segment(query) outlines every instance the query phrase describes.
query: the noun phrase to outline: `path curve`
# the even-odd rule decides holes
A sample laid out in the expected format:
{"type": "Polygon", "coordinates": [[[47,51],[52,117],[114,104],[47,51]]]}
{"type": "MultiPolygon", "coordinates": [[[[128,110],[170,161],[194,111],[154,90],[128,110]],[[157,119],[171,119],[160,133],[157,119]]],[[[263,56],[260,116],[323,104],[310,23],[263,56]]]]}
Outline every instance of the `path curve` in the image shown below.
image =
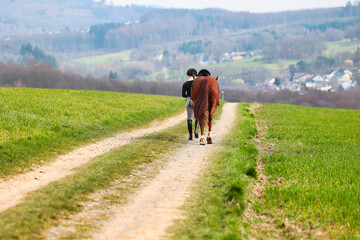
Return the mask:
{"type": "Polygon", "coordinates": [[[189,194],[189,190],[194,181],[205,167],[208,159],[217,149],[219,151],[221,138],[231,130],[236,116],[236,108],[237,104],[232,103],[228,103],[224,105],[221,119],[217,121],[213,127],[213,134],[214,144],[202,146],[199,145],[199,140],[194,141],[190,141],[183,147],[175,152],[170,158],[167,165],[161,171],[158,175],[147,184],[136,191],[134,195],[129,197],[128,203],[118,208],[116,212],[109,221],[105,222],[99,231],[93,235],[93,239],[160,239],[165,233],[166,228],[172,225],[174,219],[179,219],[182,215],[179,209],[184,203],[189,194]]]}
{"type": "Polygon", "coordinates": [[[115,148],[128,144],[135,139],[143,136],[147,134],[162,130],[178,124],[186,118],[186,112],[183,113],[160,122],[157,121],[152,123],[149,128],[136,130],[130,132],[122,133],[95,143],[77,149],[67,154],[60,156],[53,162],[45,165],[25,174],[18,175],[11,179],[6,181],[0,181],[0,212],[19,204],[26,194],[50,183],[65,177],[73,173],[73,169],[78,167],[88,162],[94,158],[103,154],[115,148]]]}

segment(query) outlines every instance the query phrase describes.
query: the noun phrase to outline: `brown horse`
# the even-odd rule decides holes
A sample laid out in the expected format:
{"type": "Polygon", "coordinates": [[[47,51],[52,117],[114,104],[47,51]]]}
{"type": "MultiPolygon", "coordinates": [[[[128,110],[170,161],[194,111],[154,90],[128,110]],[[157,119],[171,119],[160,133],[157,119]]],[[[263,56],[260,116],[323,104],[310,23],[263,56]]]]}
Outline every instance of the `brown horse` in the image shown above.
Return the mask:
{"type": "Polygon", "coordinates": [[[192,87],[191,93],[191,97],[194,103],[194,116],[199,122],[201,130],[201,135],[200,144],[205,146],[205,138],[204,134],[205,120],[207,114],[208,116],[208,127],[209,127],[207,139],[207,144],[212,144],[211,132],[212,130],[212,122],[213,116],[217,108],[219,101],[219,86],[217,81],[219,77],[214,78],[209,76],[200,76],[194,80],[192,87]]]}

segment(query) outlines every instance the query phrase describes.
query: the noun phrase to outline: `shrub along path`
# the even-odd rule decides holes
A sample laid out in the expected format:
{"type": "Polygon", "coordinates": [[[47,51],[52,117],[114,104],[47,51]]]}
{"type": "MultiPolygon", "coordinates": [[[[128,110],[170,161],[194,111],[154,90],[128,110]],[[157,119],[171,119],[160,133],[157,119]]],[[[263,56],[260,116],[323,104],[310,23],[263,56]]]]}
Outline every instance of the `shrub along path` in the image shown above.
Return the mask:
{"type": "Polygon", "coordinates": [[[78,149],[65,155],[60,156],[57,160],[49,164],[37,168],[32,171],[25,174],[19,175],[7,181],[0,181],[0,212],[3,211],[20,203],[22,198],[28,193],[71,174],[74,169],[88,162],[92,159],[120,146],[127,144],[135,139],[150,133],[162,130],[175,125],[186,119],[186,114],[185,112],[180,115],[173,117],[161,122],[155,122],[148,128],[120,134],[78,149]]]}

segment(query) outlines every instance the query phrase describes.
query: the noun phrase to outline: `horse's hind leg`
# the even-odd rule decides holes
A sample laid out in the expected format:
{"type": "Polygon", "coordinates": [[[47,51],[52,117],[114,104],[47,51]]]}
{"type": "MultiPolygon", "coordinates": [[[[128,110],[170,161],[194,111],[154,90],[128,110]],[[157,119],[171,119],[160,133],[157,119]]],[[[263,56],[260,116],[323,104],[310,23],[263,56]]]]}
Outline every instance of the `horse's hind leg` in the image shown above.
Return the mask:
{"type": "Polygon", "coordinates": [[[205,138],[204,133],[205,123],[205,119],[203,118],[201,119],[199,119],[200,128],[201,132],[200,145],[205,145],[205,138]]]}
{"type": "Polygon", "coordinates": [[[211,135],[212,131],[212,123],[213,115],[209,113],[208,122],[209,132],[208,130],[207,142],[208,144],[212,144],[212,139],[211,135]]]}
{"type": "Polygon", "coordinates": [[[212,131],[212,123],[213,117],[215,113],[217,108],[217,104],[215,103],[209,108],[208,125],[209,129],[207,138],[207,142],[208,144],[212,144],[212,139],[211,135],[212,131]]]}
{"type": "Polygon", "coordinates": [[[205,141],[205,137],[203,134],[200,139],[200,145],[205,145],[206,144],[205,141]]]}
{"type": "Polygon", "coordinates": [[[198,130],[199,126],[199,122],[196,118],[195,123],[195,131],[194,132],[195,138],[198,138],[198,130]]]}

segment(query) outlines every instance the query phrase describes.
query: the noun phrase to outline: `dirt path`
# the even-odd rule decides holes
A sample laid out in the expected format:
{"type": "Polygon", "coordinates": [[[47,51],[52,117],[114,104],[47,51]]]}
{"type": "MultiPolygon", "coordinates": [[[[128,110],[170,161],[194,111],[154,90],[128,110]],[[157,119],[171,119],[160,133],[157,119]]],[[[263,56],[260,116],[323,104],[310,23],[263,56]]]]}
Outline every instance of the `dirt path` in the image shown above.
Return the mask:
{"type": "Polygon", "coordinates": [[[207,160],[214,152],[220,148],[220,140],[231,128],[235,120],[236,104],[227,103],[224,107],[221,119],[217,121],[213,128],[214,145],[200,146],[198,140],[194,141],[190,141],[183,147],[174,153],[170,158],[167,165],[163,168],[157,176],[148,183],[141,187],[130,198],[129,202],[116,210],[110,220],[103,223],[101,228],[93,237],[93,239],[160,239],[165,233],[166,228],[172,225],[173,220],[182,217],[181,212],[178,208],[182,206],[186,198],[189,194],[189,188],[205,167],[207,160]]]}
{"type": "Polygon", "coordinates": [[[21,202],[21,200],[26,194],[50,183],[51,182],[58,180],[71,174],[74,168],[76,168],[88,162],[92,159],[105,153],[112,149],[129,143],[135,139],[150,133],[162,130],[175,125],[186,119],[186,114],[185,112],[180,115],[173,117],[161,122],[153,122],[149,128],[137,130],[130,132],[120,134],[78,149],[65,155],[60,156],[58,159],[51,163],[40,167],[28,173],[16,176],[8,181],[0,181],[0,212],[16,205],[21,202]]]}

